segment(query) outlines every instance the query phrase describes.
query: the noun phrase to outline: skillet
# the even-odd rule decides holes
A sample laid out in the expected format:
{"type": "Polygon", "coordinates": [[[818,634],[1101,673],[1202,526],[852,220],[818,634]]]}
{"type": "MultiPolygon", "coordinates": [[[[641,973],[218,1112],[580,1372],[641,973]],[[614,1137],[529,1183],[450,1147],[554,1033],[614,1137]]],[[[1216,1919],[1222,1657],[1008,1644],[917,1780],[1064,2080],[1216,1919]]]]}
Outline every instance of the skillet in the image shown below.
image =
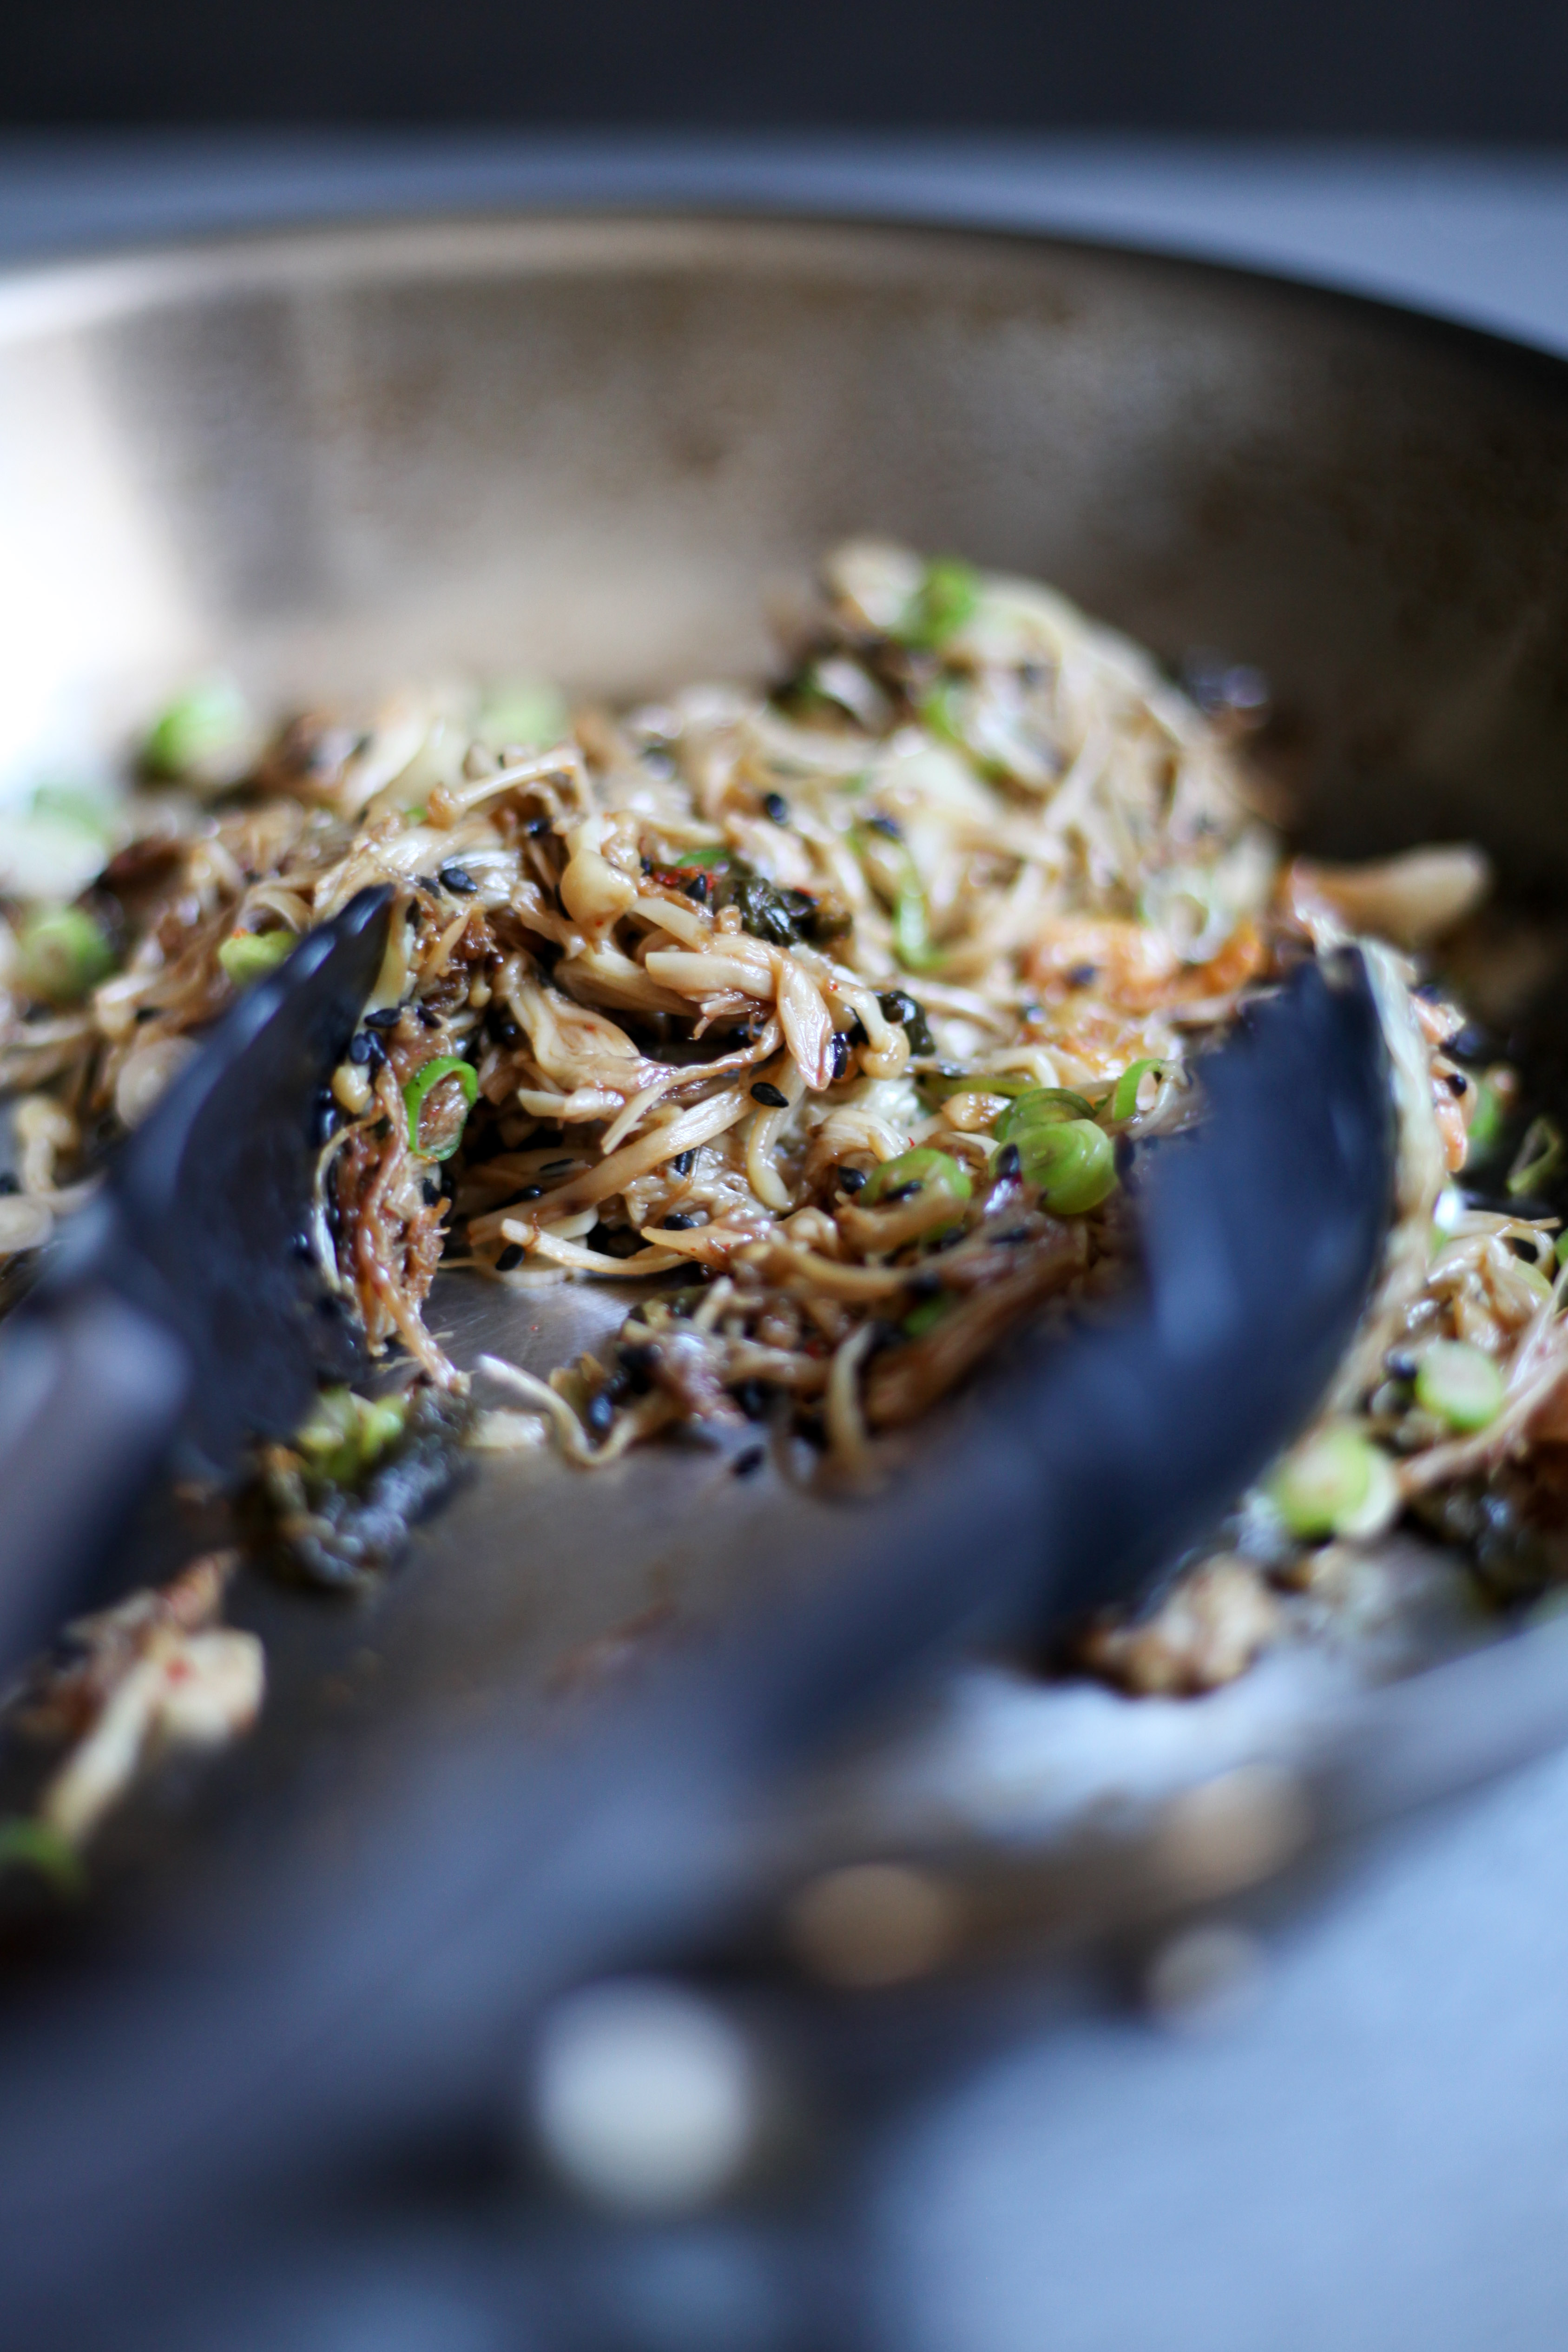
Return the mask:
{"type": "MultiPolygon", "coordinates": [[[[821,547],[866,527],[1047,578],[1173,658],[1208,646],[1263,666],[1279,700],[1273,757],[1315,845],[1353,854],[1440,833],[1481,837],[1524,899],[1551,899],[1566,856],[1563,537],[1568,422],[1563,368],[1481,336],[1230,272],[1025,237],[746,220],[533,218],[370,227],[246,240],[16,275],[0,288],[0,510],[5,513],[5,763],[18,779],[67,761],[90,767],[193,669],[221,660],[266,704],[354,691],[447,664],[548,671],[570,687],[632,693],[701,670],[755,671],[766,662],[760,591],[787,600],[821,547]]],[[[197,1785],[156,1789],[109,1832],[100,1869],[109,1904],[127,1911],[199,1849],[287,1824],[324,1843],[418,1724],[560,1706],[559,1692],[636,1640],[721,1614],[742,1584],[822,1542],[834,1506],[774,1476],[742,1483],[711,1454],[661,1448],[587,1483],[546,1459],[494,1463],[416,1539],[405,1567],[364,1601],[338,1606],[247,1584],[233,1612],[268,1639],[273,1694],[258,1738],[197,1785]]],[[[539,1366],[561,1360],[617,1322],[626,1302],[587,1288],[542,1293],[527,1311],[453,1276],[437,1311],[463,1361],[489,1348],[539,1366]]],[[[201,1541],[201,1524],[167,1504],[140,1529],[128,1575],[172,1568],[201,1541]]],[[[932,1433],[962,1488],[968,1406],[932,1433]]]]}

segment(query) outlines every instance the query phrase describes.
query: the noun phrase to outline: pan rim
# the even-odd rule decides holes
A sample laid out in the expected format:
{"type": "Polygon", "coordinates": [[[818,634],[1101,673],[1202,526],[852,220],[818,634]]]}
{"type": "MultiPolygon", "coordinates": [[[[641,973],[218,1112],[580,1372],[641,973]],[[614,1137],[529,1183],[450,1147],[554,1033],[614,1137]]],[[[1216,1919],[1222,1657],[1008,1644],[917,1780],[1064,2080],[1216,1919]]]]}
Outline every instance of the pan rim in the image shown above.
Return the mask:
{"type": "Polygon", "coordinates": [[[516,275],[564,275],[592,260],[599,272],[626,267],[628,239],[650,259],[676,260],[684,243],[690,267],[741,244],[783,263],[802,252],[962,253],[1082,262],[1137,274],[1169,287],[1227,289],[1260,303],[1282,302],[1301,314],[1332,318],[1504,373],[1568,401],[1568,355],[1501,331],[1310,275],[1118,235],[957,216],[941,203],[869,204],[863,209],[775,198],[706,197],[653,191],[645,201],[537,198],[503,205],[327,214],[291,224],[218,228],[0,263],[0,352],[42,338],[211,297],[447,277],[496,275],[508,258],[530,264],[516,275]]]}

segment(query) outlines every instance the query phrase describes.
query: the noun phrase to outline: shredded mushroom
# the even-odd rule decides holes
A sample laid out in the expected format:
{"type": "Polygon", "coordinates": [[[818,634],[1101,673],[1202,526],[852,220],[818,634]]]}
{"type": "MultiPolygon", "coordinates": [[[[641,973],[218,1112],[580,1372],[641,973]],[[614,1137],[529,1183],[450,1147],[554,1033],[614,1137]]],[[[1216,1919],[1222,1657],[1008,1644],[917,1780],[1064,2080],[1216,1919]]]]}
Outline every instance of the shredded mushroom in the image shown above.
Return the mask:
{"type": "MultiPolygon", "coordinates": [[[[91,1183],[94,1146],[145,1115],[207,1021],[366,883],[393,887],[391,943],[368,1010],[323,1107],[313,1244],[328,1283],[356,1307],[374,1351],[401,1341],[429,1384],[460,1384],[422,1310],[441,1256],[510,1286],[616,1278],[648,1285],[608,1354],[544,1381],[494,1359],[482,1369],[514,1393],[496,1429],[542,1432],[586,1469],[678,1421],[763,1419],[776,1404],[859,1473],[881,1433],[923,1414],[1022,1320],[1106,1290],[1129,1257],[1125,1158],[1202,1116],[1194,1063],[1253,990],[1275,983],[1293,960],[1368,933],[1400,1131],[1397,1217],[1376,1294],[1325,1411],[1345,1523],[1520,1461],[1568,1394],[1568,1343],[1548,1219],[1459,1213],[1435,1254],[1430,1234],[1466,1159],[1482,1091],[1454,1059],[1460,1013],[1423,989],[1409,954],[1471,910],[1489,880],[1479,852],[1451,845],[1361,869],[1288,863],[1254,796],[1236,713],[1199,709],[1132,646],[1042,586],[861,541],[829,556],[816,611],[773,691],[702,685],[625,712],[533,697],[559,740],[502,740],[483,698],[446,691],[372,715],[294,718],[259,750],[253,727],[181,772],[167,717],[151,740],[173,792],[130,801],[97,881],[68,908],[0,904],[0,1087],[17,1096],[18,1200],[0,1205],[0,1252],[35,1248],[91,1183]],[[1436,1345],[1471,1349],[1496,1370],[1501,1402],[1484,1428],[1446,1423],[1417,1360],[1436,1345]]],[[[1205,1608],[1248,1582],[1240,1571],[1209,1580],[1205,1608]]],[[[1238,1658],[1219,1627],[1192,1656],[1238,1658]]]]}

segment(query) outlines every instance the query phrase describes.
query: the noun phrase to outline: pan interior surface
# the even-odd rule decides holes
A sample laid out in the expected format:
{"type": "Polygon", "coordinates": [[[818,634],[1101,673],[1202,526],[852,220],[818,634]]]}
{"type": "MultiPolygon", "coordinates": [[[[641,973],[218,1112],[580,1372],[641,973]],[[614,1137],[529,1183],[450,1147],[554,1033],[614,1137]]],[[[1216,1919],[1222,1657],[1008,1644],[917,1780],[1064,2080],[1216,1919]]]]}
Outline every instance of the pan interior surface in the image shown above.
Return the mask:
{"type": "MultiPolygon", "coordinates": [[[[1331,851],[1366,853],[1430,836],[1479,837],[1521,886],[1550,892],[1568,865],[1568,381],[1559,364],[1387,310],[1205,268],[1020,237],[751,220],[539,218],[325,231],[24,275],[0,285],[0,626],[7,650],[0,771],[9,788],[109,763],[168,692],[214,666],[233,671],[262,707],[328,702],[448,672],[531,673],[613,697],[769,667],[768,607],[788,610],[825,547],[864,530],[1048,581],[1169,659],[1212,647],[1268,674],[1301,832],[1331,851]]],[[[342,1790],[420,1709],[551,1703],[569,1683],[602,1677],[639,1638],[810,1551],[823,1512],[854,1507],[803,1490],[773,1460],[738,1478],[737,1452],[657,1448],[589,1478],[541,1454],[491,1457],[372,1599],[340,1604],[247,1585],[235,1612],[267,1633],[274,1689],[261,1734],[211,1782],[223,1808],[342,1790]]],[[[629,1296],[587,1286],[515,1297],[450,1275],[432,1307],[460,1362],[487,1347],[544,1370],[614,1328],[629,1296]]],[[[147,1564],[174,1566],[196,1533],[168,1510],[142,1536],[147,1564]]],[[[154,1861],[171,1825],[153,1810],[114,1830],[127,1858],[154,1861]]],[[[957,1479],[968,1402],[936,1432],[957,1479]]]]}

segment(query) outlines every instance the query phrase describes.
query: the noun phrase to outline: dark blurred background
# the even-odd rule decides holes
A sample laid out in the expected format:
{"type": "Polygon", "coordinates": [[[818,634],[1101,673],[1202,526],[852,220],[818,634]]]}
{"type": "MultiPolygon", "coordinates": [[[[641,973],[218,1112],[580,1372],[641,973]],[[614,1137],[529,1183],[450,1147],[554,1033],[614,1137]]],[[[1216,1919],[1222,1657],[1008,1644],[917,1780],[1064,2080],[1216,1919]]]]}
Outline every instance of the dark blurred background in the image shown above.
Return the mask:
{"type": "Polygon", "coordinates": [[[768,7],[716,0],[384,0],[374,9],[363,0],[10,0],[0,55],[0,127],[318,124],[839,130],[847,129],[1172,131],[1549,144],[1568,139],[1568,7],[1528,0],[805,0],[768,7]]]}

